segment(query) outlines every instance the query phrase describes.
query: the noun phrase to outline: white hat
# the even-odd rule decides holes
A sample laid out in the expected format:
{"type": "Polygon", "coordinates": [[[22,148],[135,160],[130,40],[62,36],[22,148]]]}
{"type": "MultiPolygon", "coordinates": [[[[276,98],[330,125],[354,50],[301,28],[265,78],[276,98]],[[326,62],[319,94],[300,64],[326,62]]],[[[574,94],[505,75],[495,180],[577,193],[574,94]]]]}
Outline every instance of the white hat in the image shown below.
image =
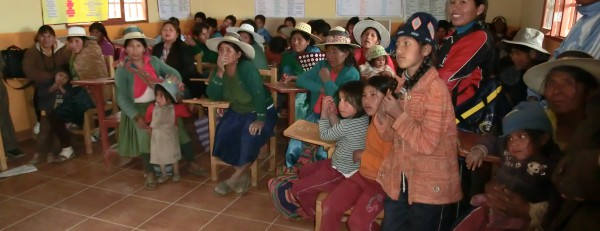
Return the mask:
{"type": "Polygon", "coordinates": [[[324,43],[318,44],[314,46],[319,47],[322,51],[326,45],[347,45],[354,48],[360,48],[360,46],[356,44],[351,44],[351,40],[349,35],[343,27],[337,26],[330,30],[328,34],[325,38],[325,39],[324,43]]]}
{"type": "Polygon", "coordinates": [[[539,94],[544,94],[544,84],[546,80],[546,76],[550,70],[556,67],[561,66],[574,66],[582,69],[588,72],[593,75],[597,82],[600,84],[600,60],[593,59],[589,58],[564,58],[560,59],[554,60],[532,67],[524,74],[524,81],[527,86],[534,91],[539,94]]]}
{"type": "Polygon", "coordinates": [[[75,27],[71,27],[68,29],[67,36],[58,37],[59,40],[64,42],[65,41],[70,37],[85,37],[88,39],[96,39],[96,37],[92,36],[88,36],[86,31],[83,27],[73,26],[75,27]]]}
{"type": "Polygon", "coordinates": [[[353,28],[353,32],[355,39],[358,43],[362,45],[361,42],[361,37],[363,32],[368,28],[374,28],[379,34],[381,38],[380,45],[384,47],[388,47],[390,43],[390,34],[388,30],[381,24],[378,22],[373,20],[367,19],[368,20],[363,20],[358,22],[353,28]]]}
{"type": "Polygon", "coordinates": [[[309,24],[302,22],[298,22],[295,27],[286,27],[281,29],[281,32],[286,35],[289,39],[294,31],[299,31],[308,34],[312,40],[313,39],[315,42],[319,42],[322,40],[317,36],[312,34],[312,28],[309,24]]]}
{"type": "Polygon", "coordinates": [[[225,30],[228,32],[235,32],[233,33],[246,32],[252,34],[254,41],[258,43],[258,44],[262,44],[265,43],[265,40],[263,36],[255,32],[253,26],[249,24],[243,24],[239,27],[229,27],[225,30]]]}
{"type": "Polygon", "coordinates": [[[504,43],[522,45],[534,49],[543,53],[549,54],[549,52],[542,47],[544,38],[544,34],[540,31],[532,28],[524,28],[519,30],[513,39],[514,40],[502,40],[504,43]]]}
{"type": "Polygon", "coordinates": [[[147,45],[149,46],[153,46],[158,43],[157,42],[156,40],[149,38],[146,37],[143,32],[139,27],[135,26],[129,26],[124,29],[123,35],[124,34],[123,38],[117,39],[112,42],[119,45],[124,45],[126,41],[126,40],[133,39],[144,39],[147,45]]]}
{"type": "Polygon", "coordinates": [[[244,54],[246,56],[251,59],[253,59],[255,55],[255,53],[254,48],[250,45],[239,40],[239,35],[236,33],[232,32],[228,32],[222,37],[212,38],[207,40],[206,42],[206,46],[211,50],[218,53],[218,47],[221,42],[230,42],[235,44],[240,47],[244,54]]]}

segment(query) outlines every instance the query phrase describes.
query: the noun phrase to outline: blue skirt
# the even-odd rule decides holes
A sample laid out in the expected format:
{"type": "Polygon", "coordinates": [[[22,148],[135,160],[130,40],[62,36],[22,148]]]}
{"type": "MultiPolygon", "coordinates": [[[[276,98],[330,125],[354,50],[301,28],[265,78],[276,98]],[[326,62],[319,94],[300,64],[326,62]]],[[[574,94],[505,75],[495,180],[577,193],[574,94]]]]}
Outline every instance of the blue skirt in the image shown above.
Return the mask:
{"type": "Polygon", "coordinates": [[[222,161],[233,166],[241,166],[245,164],[254,162],[257,158],[261,147],[268,141],[270,137],[274,135],[274,128],[277,121],[277,113],[274,106],[267,110],[266,120],[260,135],[251,136],[249,132],[249,125],[256,120],[256,113],[245,113],[243,114],[235,112],[231,109],[226,111],[218,124],[216,129],[213,156],[217,157],[222,161]]]}

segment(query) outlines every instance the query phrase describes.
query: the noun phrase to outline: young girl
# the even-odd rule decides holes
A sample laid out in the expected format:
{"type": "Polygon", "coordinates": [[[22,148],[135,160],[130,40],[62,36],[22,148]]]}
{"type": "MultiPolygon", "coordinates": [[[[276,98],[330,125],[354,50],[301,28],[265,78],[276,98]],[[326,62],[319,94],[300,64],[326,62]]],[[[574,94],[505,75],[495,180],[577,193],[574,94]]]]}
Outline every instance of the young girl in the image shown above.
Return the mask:
{"type": "MultiPolygon", "coordinates": [[[[342,217],[345,211],[353,207],[352,212],[348,219],[348,226],[353,230],[379,230],[379,225],[374,222],[376,217],[383,209],[383,201],[385,193],[379,184],[375,181],[377,177],[379,169],[383,160],[392,148],[392,142],[381,140],[373,123],[370,123],[366,133],[366,142],[364,150],[356,150],[354,153],[354,162],[360,162],[358,173],[342,181],[328,196],[323,202],[322,206],[324,213],[322,214],[320,230],[339,230],[342,217]]],[[[391,78],[382,76],[375,76],[367,80],[363,91],[362,104],[365,111],[368,116],[374,116],[378,108],[381,101],[390,87],[391,78]]]]}
{"type": "Polygon", "coordinates": [[[178,133],[177,120],[178,117],[188,117],[192,115],[184,105],[178,103],[181,97],[181,93],[178,87],[179,82],[176,78],[170,77],[163,82],[155,85],[155,95],[156,103],[148,106],[146,113],[146,122],[150,124],[151,132],[150,149],[150,163],[160,165],[161,175],[156,182],[163,183],[169,178],[164,168],[168,164],[172,164],[173,168],[173,181],[179,181],[180,179],[178,160],[181,159],[181,152],[178,133]]]}
{"type": "Polygon", "coordinates": [[[368,62],[359,66],[359,69],[361,76],[365,76],[367,79],[373,76],[378,75],[383,72],[389,72],[390,75],[393,75],[395,73],[391,67],[392,63],[387,63],[388,55],[384,47],[380,45],[377,45],[370,48],[367,53],[366,57],[368,62]]]}
{"type": "MultiPolygon", "coordinates": [[[[490,153],[497,153],[501,155],[502,164],[496,173],[496,182],[505,185],[510,190],[522,196],[530,203],[538,203],[549,200],[549,196],[554,190],[551,179],[552,171],[556,162],[553,157],[559,155],[559,148],[551,139],[552,125],[542,106],[535,102],[522,102],[513,109],[503,120],[503,132],[505,140],[503,147],[495,148],[490,153]]],[[[538,227],[542,221],[530,221],[526,219],[501,215],[487,206],[487,198],[483,193],[471,197],[471,205],[480,207],[473,210],[454,230],[524,230],[529,228],[530,224],[534,227],[538,227]]],[[[485,156],[485,152],[471,152],[467,157],[467,162],[470,168],[474,169],[481,164],[485,156]]]]}
{"type": "Polygon", "coordinates": [[[365,141],[365,134],[369,121],[369,117],[365,115],[361,100],[363,85],[360,81],[352,81],[342,85],[339,89],[339,94],[340,102],[337,110],[332,96],[325,96],[322,101],[321,116],[319,122],[320,138],[327,141],[337,141],[335,150],[331,159],[327,159],[308,164],[303,167],[299,170],[299,179],[292,186],[292,193],[301,207],[304,214],[300,214],[306,219],[314,219],[315,211],[315,205],[317,197],[320,192],[331,192],[342,180],[350,177],[358,170],[359,164],[353,161],[353,151],[364,149],[365,141]],[[338,119],[338,110],[343,120],[338,119]]]}
{"type": "Polygon", "coordinates": [[[397,100],[390,91],[381,103],[375,125],[383,138],[393,139],[393,150],[383,162],[377,179],[387,196],[384,202],[385,216],[382,225],[385,230],[438,230],[442,223],[442,212],[449,210],[444,207],[461,199],[462,195],[458,171],[457,150],[457,129],[450,94],[435,68],[430,66],[429,62],[435,43],[434,35],[438,20],[426,13],[414,13],[398,33],[396,57],[399,67],[405,70],[402,74],[402,79],[396,77],[399,82],[397,92],[402,93],[397,100]]]}

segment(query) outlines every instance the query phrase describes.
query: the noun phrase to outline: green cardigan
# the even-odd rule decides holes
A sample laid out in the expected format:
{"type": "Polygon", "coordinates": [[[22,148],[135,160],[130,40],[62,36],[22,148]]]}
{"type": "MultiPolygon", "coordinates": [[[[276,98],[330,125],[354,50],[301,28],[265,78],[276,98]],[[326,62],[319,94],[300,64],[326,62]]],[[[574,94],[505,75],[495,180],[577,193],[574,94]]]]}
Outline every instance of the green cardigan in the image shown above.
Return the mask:
{"type": "Polygon", "coordinates": [[[331,66],[328,64],[327,60],[322,60],[309,70],[298,76],[296,81],[296,85],[301,88],[309,90],[310,94],[310,103],[309,108],[311,111],[314,107],[320,95],[320,91],[323,87],[325,95],[330,96],[334,96],[334,98],[337,98],[336,94],[340,86],[347,82],[360,80],[360,74],[357,69],[353,66],[345,66],[340,72],[337,77],[335,81],[322,82],[319,72],[323,66],[331,70],[331,66]]]}
{"type": "Polygon", "coordinates": [[[255,65],[257,69],[262,70],[269,69],[268,64],[268,62],[262,46],[259,45],[259,44],[255,42],[252,44],[252,48],[253,46],[255,52],[255,56],[253,60],[253,62],[255,65]]]}
{"type": "MultiPolygon", "coordinates": [[[[115,79],[117,102],[123,114],[127,116],[132,119],[138,115],[136,107],[135,106],[133,91],[134,87],[134,74],[130,72],[123,66],[119,66],[116,70],[115,75],[115,79]]],[[[181,77],[177,70],[169,66],[155,56],[151,56],[150,63],[156,71],[157,76],[165,76],[169,74],[177,77],[181,82],[181,77]]],[[[143,117],[145,115],[139,115],[143,117]]]]}
{"type": "MultiPolygon", "coordinates": [[[[250,60],[239,60],[236,69],[236,76],[227,76],[225,73],[222,78],[217,76],[215,70],[211,73],[206,91],[207,96],[213,100],[226,100],[230,102],[230,108],[236,112],[241,113],[245,113],[256,112],[257,116],[256,121],[265,121],[266,115],[267,107],[273,104],[272,98],[263,85],[263,80],[258,70],[250,60]],[[226,89],[227,85],[226,83],[231,83],[230,81],[226,81],[225,78],[234,78],[239,81],[239,83],[244,92],[224,92],[232,89],[226,89]],[[250,96],[250,100],[242,98],[241,97],[250,96]]],[[[233,86],[229,88],[234,88],[238,86],[233,86]]]]}

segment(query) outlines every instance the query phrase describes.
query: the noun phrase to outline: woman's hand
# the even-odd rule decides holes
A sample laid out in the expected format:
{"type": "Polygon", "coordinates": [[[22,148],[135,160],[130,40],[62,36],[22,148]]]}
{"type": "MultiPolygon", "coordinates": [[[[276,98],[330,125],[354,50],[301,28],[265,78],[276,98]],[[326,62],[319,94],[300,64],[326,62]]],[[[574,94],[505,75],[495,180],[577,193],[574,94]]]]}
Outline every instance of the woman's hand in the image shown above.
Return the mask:
{"type": "Polygon", "coordinates": [[[382,101],[380,107],[383,107],[383,111],[394,118],[397,118],[403,111],[402,105],[401,105],[399,100],[395,99],[389,91],[388,92],[382,101]]]}
{"type": "Polygon", "coordinates": [[[508,190],[505,186],[497,183],[497,182],[492,181],[485,185],[485,191],[487,199],[488,206],[498,212],[505,215],[510,216],[523,218],[530,219],[529,212],[529,203],[521,196],[508,190]]]}
{"type": "Polygon", "coordinates": [[[217,62],[217,76],[222,78],[222,77],[225,72],[225,66],[229,63],[229,59],[227,57],[219,56],[217,62]]]}
{"type": "Polygon", "coordinates": [[[196,44],[196,43],[193,38],[189,35],[186,35],[184,36],[185,40],[184,42],[190,46],[195,46],[196,44]]]}
{"type": "Polygon", "coordinates": [[[260,135],[262,130],[264,126],[264,122],[262,121],[255,121],[250,124],[249,129],[250,134],[254,136],[255,135],[260,135]]]}
{"type": "Polygon", "coordinates": [[[485,155],[484,151],[480,148],[473,148],[466,157],[466,160],[465,160],[467,168],[473,171],[477,168],[481,167],[485,155]]]}
{"type": "Polygon", "coordinates": [[[320,71],[319,70],[319,75],[323,83],[329,81],[331,81],[330,73],[329,69],[325,68],[327,67],[322,67],[320,71]]]}
{"type": "Polygon", "coordinates": [[[139,116],[137,117],[135,117],[136,125],[137,125],[139,129],[146,130],[146,131],[150,128],[146,123],[145,119],[143,117],[139,116]]]}
{"type": "Polygon", "coordinates": [[[291,82],[296,81],[297,77],[297,76],[290,75],[286,74],[283,74],[281,79],[280,81],[284,83],[288,83],[291,82]]]}

